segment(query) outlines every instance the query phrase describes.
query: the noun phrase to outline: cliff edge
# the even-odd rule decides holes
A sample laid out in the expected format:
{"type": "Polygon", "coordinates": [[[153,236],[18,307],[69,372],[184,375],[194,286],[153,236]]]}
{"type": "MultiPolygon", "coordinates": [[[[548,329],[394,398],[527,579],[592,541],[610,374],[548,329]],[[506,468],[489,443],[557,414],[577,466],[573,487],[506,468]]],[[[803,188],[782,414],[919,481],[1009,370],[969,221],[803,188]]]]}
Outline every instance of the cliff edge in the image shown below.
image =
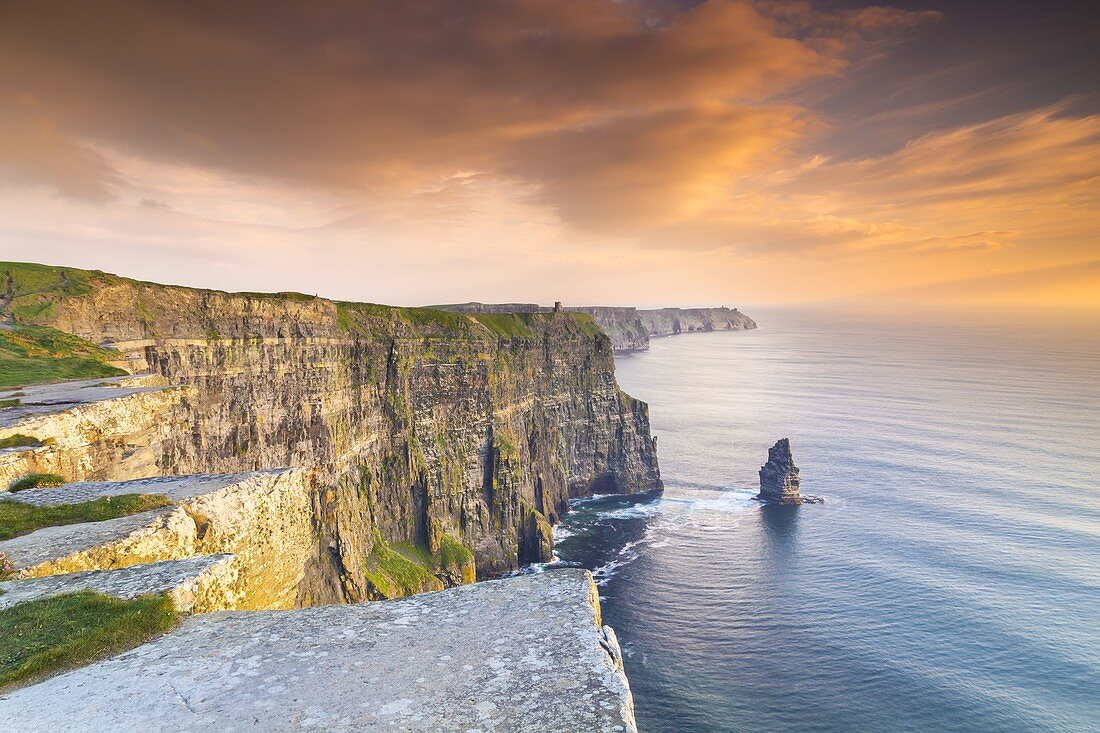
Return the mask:
{"type": "MultiPolygon", "coordinates": [[[[757,328],[756,322],[736,308],[719,307],[707,308],[666,308],[649,310],[618,306],[580,306],[564,308],[568,312],[589,315],[610,338],[613,350],[623,352],[644,350],[649,347],[651,337],[660,337],[696,332],[751,330],[757,328]]],[[[554,309],[536,304],[515,303],[491,304],[468,302],[470,303],[430,306],[436,309],[453,312],[490,314],[550,312],[554,309]]]]}
{"type": "MultiPolygon", "coordinates": [[[[65,439],[37,450],[40,459],[66,468],[69,480],[111,480],[159,474],[231,473],[297,466],[309,472],[312,542],[296,595],[297,605],[389,598],[489,577],[552,557],[551,527],[567,509],[569,499],[596,493],[650,491],[662,486],[646,405],[618,389],[610,340],[588,316],[579,313],[469,314],[336,301],[295,293],[231,293],[146,283],[96,271],[18,263],[0,263],[8,291],[2,305],[5,337],[28,359],[34,344],[68,343],[80,368],[150,373],[174,391],[119,444],[105,447],[103,425],[69,411],[48,418],[65,439]],[[404,556],[433,569],[428,579],[402,572],[404,556]]],[[[115,400],[115,413],[130,403],[115,400]]]]}

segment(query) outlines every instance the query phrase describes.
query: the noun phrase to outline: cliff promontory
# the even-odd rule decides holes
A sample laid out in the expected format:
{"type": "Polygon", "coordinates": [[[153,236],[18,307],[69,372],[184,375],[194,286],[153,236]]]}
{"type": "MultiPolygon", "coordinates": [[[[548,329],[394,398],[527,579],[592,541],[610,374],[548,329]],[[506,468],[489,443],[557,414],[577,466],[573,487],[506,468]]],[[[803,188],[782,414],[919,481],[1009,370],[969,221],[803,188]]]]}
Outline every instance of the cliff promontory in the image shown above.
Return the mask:
{"type": "MultiPolygon", "coordinates": [[[[233,473],[297,466],[309,473],[311,538],[294,603],[301,605],[399,596],[494,576],[527,563],[551,559],[551,527],[566,510],[568,499],[595,493],[647,491],[661,487],[646,405],[618,389],[610,340],[589,317],[579,313],[469,314],[334,301],[295,293],[229,293],[140,282],[100,272],[4,262],[7,293],[3,301],[4,335],[23,356],[39,353],[34,344],[75,343],[72,369],[95,373],[150,372],[172,391],[156,399],[156,419],[135,420],[129,438],[107,447],[99,404],[46,418],[64,439],[19,454],[71,473],[67,480],[111,480],[159,474],[233,473]]],[[[111,426],[128,418],[119,413],[146,396],[111,401],[111,426]]]]}
{"type": "MultiPolygon", "coordinates": [[[[616,306],[581,306],[564,308],[564,311],[589,315],[610,338],[613,350],[626,352],[648,349],[651,338],[697,332],[752,330],[758,327],[756,322],[735,308],[720,307],[712,308],[666,308],[649,310],[616,306]]],[[[484,314],[527,313],[550,312],[554,309],[536,304],[518,303],[487,304],[469,301],[469,303],[433,306],[437,309],[453,312],[484,314]]]]}

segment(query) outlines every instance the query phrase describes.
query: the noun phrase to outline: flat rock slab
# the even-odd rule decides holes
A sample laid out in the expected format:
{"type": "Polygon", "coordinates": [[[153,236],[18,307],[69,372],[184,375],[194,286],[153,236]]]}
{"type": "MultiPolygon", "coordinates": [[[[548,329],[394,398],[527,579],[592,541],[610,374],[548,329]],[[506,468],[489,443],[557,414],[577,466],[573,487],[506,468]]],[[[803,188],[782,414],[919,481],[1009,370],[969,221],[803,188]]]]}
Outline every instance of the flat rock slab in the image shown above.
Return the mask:
{"type": "Polygon", "coordinates": [[[85,502],[103,497],[130,494],[164,494],[174,501],[180,501],[213,492],[253,477],[280,473],[288,469],[234,474],[210,474],[158,477],[112,482],[76,482],[53,488],[30,489],[13,493],[0,491],[0,500],[11,500],[39,506],[53,506],[85,502]]]}
{"type": "Polygon", "coordinates": [[[138,393],[160,391],[167,388],[165,380],[149,375],[136,375],[110,378],[71,381],[9,389],[0,391],[0,399],[9,398],[19,393],[20,405],[0,410],[0,428],[10,427],[30,417],[59,412],[76,406],[125,397],[138,393]]]}
{"type": "Polygon", "coordinates": [[[156,518],[169,514],[176,509],[170,505],[161,508],[103,521],[82,523],[42,528],[30,533],[0,542],[0,552],[16,569],[27,568],[55,559],[122,539],[141,529],[152,526],[156,518]]]}
{"type": "Polygon", "coordinates": [[[233,555],[221,554],[146,564],[115,570],[82,572],[16,581],[0,582],[0,610],[25,601],[86,590],[91,590],[110,596],[127,599],[150,593],[167,593],[191,582],[216,565],[226,563],[233,555]]]}
{"type": "Polygon", "coordinates": [[[541,574],[490,581],[395,601],[283,611],[215,613],[188,618],[178,630],[123,655],[0,696],[0,731],[88,731],[121,730],[196,731],[391,731],[489,733],[635,731],[630,693],[613,633],[600,627],[598,597],[589,572],[564,568],[541,574]]]}

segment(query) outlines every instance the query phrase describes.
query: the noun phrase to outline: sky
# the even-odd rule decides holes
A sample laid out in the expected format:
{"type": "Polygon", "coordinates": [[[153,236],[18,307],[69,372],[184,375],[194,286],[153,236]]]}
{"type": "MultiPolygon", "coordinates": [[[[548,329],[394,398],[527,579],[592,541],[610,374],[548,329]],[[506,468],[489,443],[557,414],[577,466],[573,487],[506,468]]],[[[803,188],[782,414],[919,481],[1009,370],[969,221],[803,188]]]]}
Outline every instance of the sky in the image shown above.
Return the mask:
{"type": "Polygon", "coordinates": [[[406,305],[465,301],[643,305],[780,305],[814,303],[1100,308],[1100,43],[1100,2],[809,2],[805,0],[576,0],[187,2],[0,0],[0,258],[93,268],[150,280],[231,290],[293,290],[339,298],[406,305]]]}

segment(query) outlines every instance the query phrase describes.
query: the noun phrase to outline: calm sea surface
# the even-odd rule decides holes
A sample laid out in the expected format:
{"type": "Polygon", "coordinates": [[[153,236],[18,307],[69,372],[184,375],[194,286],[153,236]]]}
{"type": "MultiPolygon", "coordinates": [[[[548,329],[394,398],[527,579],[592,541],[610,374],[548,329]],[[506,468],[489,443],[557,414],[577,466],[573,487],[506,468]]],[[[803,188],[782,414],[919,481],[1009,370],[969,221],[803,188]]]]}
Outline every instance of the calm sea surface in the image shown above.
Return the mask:
{"type": "Polygon", "coordinates": [[[621,636],[642,733],[744,731],[1100,731],[1100,324],[1055,319],[911,320],[815,314],[753,312],[762,326],[754,332],[698,334],[655,340],[650,352],[619,358],[618,375],[624,390],[649,402],[666,488],[663,498],[639,502],[603,498],[579,503],[559,529],[558,555],[596,571],[606,619],[621,636]],[[767,508],[751,500],[768,447],[779,437],[790,437],[804,492],[825,497],[825,505],[767,508]]]}

